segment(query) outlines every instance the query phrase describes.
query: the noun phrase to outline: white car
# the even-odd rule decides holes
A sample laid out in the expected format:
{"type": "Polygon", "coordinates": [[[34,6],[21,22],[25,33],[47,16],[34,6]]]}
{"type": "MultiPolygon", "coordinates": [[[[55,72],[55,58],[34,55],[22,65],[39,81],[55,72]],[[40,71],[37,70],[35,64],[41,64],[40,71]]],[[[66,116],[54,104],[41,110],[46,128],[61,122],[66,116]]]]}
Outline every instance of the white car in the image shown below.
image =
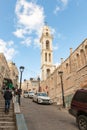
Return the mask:
{"type": "Polygon", "coordinates": [[[33,91],[29,91],[28,93],[28,97],[31,98],[33,98],[34,94],[34,92],[33,91]]]}
{"type": "Polygon", "coordinates": [[[23,96],[24,98],[28,98],[28,91],[24,91],[23,96]]]}
{"type": "Polygon", "coordinates": [[[33,97],[33,101],[38,103],[39,104],[52,104],[52,101],[48,95],[44,92],[39,92],[35,93],[33,97]]]}

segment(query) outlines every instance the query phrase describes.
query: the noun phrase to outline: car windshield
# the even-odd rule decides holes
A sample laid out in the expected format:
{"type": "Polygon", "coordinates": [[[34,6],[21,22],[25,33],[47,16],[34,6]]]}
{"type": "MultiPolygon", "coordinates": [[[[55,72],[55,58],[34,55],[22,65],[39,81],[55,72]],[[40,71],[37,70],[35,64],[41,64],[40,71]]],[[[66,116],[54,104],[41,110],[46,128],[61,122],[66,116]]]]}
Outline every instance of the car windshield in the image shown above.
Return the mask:
{"type": "Polygon", "coordinates": [[[24,92],[24,94],[28,94],[28,92],[24,92]]]}
{"type": "Polygon", "coordinates": [[[36,95],[41,96],[47,96],[47,94],[45,93],[39,93],[36,95]]]}
{"type": "Polygon", "coordinates": [[[31,93],[35,93],[33,92],[28,92],[31,93]]]}

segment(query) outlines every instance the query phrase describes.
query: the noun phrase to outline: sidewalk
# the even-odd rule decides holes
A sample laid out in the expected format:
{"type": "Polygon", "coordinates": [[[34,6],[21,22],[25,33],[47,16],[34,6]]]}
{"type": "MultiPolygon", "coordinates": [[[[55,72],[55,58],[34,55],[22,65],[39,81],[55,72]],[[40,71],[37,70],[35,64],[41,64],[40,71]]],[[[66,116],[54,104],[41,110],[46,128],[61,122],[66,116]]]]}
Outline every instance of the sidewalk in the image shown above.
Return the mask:
{"type": "Polygon", "coordinates": [[[15,99],[18,97],[14,97],[13,101],[14,105],[14,111],[16,119],[17,130],[28,130],[24,117],[25,116],[21,113],[19,103],[17,101],[19,100],[15,99]]]}
{"type": "Polygon", "coordinates": [[[65,107],[64,109],[61,105],[60,105],[52,104],[57,107],[58,110],[63,111],[68,113],[68,109],[70,109],[65,107]]]}

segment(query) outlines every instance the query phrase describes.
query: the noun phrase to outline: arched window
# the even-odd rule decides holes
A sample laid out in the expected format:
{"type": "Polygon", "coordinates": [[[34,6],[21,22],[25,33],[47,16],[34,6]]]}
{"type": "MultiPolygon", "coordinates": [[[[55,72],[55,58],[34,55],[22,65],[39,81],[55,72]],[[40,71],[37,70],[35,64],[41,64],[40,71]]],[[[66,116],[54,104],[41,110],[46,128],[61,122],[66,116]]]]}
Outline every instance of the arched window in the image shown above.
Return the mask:
{"type": "Polygon", "coordinates": [[[77,68],[81,67],[80,66],[80,58],[78,52],[76,56],[77,58],[77,68]]]}
{"type": "Polygon", "coordinates": [[[45,61],[47,61],[47,53],[45,53],[45,61]]]}
{"type": "Polygon", "coordinates": [[[87,44],[85,47],[86,54],[87,56],[87,44]]]}
{"type": "Polygon", "coordinates": [[[69,70],[69,66],[67,62],[66,64],[66,71],[68,74],[69,70]]]}
{"type": "Polygon", "coordinates": [[[46,49],[47,49],[51,48],[49,46],[49,41],[47,39],[46,44],[46,49]]]}
{"type": "Polygon", "coordinates": [[[86,59],[85,54],[83,49],[82,48],[80,52],[81,54],[81,65],[85,65],[86,61],[86,59]]]}
{"type": "Polygon", "coordinates": [[[46,36],[48,36],[48,32],[46,32],[46,36]]]}
{"type": "Polygon", "coordinates": [[[51,54],[49,52],[49,62],[51,62],[51,54]]]}
{"type": "Polygon", "coordinates": [[[50,69],[47,69],[47,78],[50,74],[50,69]]]}
{"type": "Polygon", "coordinates": [[[86,60],[86,64],[87,62],[87,46],[86,44],[85,48],[86,60]]]}

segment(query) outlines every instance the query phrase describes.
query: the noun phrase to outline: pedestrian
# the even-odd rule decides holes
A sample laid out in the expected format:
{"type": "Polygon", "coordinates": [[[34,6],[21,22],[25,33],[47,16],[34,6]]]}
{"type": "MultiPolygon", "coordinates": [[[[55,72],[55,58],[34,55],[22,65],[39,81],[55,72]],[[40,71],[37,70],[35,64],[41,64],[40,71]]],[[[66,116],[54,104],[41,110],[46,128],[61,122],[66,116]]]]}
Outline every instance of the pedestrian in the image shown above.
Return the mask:
{"type": "Polygon", "coordinates": [[[5,113],[8,113],[10,108],[10,102],[12,98],[12,94],[10,90],[9,91],[9,87],[7,87],[5,93],[4,92],[5,105],[5,113]]]}

